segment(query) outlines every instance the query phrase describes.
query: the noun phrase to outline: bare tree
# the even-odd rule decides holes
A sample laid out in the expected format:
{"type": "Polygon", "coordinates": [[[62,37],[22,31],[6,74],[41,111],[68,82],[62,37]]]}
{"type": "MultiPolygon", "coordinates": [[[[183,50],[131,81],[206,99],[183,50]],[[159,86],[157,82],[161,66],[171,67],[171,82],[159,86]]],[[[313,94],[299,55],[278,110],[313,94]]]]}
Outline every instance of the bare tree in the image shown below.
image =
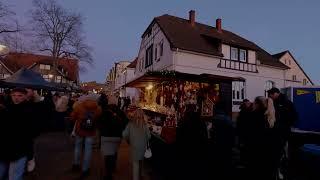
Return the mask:
{"type": "Polygon", "coordinates": [[[19,52],[19,53],[26,52],[31,52],[33,47],[31,42],[28,41],[27,36],[22,29],[21,31],[13,33],[8,33],[3,36],[1,40],[1,43],[10,49],[10,51],[19,52]]]}
{"type": "Polygon", "coordinates": [[[52,56],[54,61],[54,66],[57,67],[57,60],[60,58],[73,58],[77,59],[81,62],[84,62],[88,64],[92,64],[93,60],[91,53],[92,49],[86,44],[84,34],[82,30],[83,23],[83,17],[78,13],[72,12],[64,8],[55,1],[53,0],[45,0],[41,1],[35,0],[33,2],[34,7],[31,13],[31,21],[33,29],[32,30],[35,36],[38,41],[37,43],[39,51],[47,52],[52,56]]]}
{"type": "Polygon", "coordinates": [[[11,33],[18,32],[19,30],[19,26],[18,22],[14,18],[15,13],[12,11],[11,11],[9,7],[2,2],[0,2],[0,34],[7,33],[11,33]]]}

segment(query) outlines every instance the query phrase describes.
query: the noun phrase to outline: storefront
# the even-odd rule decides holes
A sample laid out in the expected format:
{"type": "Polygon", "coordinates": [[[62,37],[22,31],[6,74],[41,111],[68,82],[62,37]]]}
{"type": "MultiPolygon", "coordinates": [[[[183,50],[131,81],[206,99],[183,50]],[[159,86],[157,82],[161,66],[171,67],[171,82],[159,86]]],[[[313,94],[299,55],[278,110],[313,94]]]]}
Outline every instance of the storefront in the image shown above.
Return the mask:
{"type": "Polygon", "coordinates": [[[232,109],[232,81],[245,81],[241,78],[236,78],[204,74],[198,75],[182,73],[174,71],[156,71],[152,72],[149,72],[125,85],[128,87],[133,87],[139,89],[140,95],[137,101],[136,106],[144,109],[148,117],[148,121],[153,128],[155,134],[161,135],[162,127],[166,126],[175,127],[178,125],[185,111],[187,106],[193,106],[195,111],[201,112],[201,117],[205,119],[210,119],[214,114],[214,107],[216,103],[223,102],[225,106],[225,111],[231,115],[232,109]]]}
{"type": "Polygon", "coordinates": [[[175,152],[176,154],[175,143],[176,129],[182,119],[183,116],[186,109],[191,107],[195,111],[200,112],[201,116],[201,120],[204,120],[210,123],[214,114],[215,104],[223,102],[225,111],[231,115],[232,111],[232,81],[245,81],[241,78],[235,78],[220,76],[205,74],[198,75],[182,73],[174,71],[158,71],[154,72],[149,72],[125,85],[128,87],[133,87],[139,89],[140,95],[135,105],[143,109],[148,119],[148,123],[152,130],[152,136],[151,145],[153,153],[153,161],[155,166],[162,168],[166,168],[166,170],[161,170],[161,172],[169,172],[173,169],[169,166],[174,164],[175,152]]]}

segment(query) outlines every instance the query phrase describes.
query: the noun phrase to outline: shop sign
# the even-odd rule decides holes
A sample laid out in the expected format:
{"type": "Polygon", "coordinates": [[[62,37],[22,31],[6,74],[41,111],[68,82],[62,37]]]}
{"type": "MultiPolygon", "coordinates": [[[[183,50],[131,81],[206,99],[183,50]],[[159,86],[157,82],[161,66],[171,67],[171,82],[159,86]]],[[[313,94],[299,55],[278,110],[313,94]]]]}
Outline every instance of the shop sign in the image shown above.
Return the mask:
{"type": "Polygon", "coordinates": [[[298,89],[296,93],[297,93],[298,96],[312,93],[309,91],[298,89]]]}

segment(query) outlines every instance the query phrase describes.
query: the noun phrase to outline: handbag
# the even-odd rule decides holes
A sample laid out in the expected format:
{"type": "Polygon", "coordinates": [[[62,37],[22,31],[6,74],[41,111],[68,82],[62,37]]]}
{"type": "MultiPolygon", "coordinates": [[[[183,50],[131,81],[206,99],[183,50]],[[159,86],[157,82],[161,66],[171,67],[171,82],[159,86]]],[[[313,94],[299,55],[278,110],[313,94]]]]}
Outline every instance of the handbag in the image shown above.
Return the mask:
{"type": "Polygon", "coordinates": [[[146,152],[145,150],[144,156],[147,160],[148,159],[152,157],[152,152],[148,141],[147,145],[146,152]]]}
{"type": "Polygon", "coordinates": [[[71,137],[76,137],[76,121],[73,127],[73,129],[71,133],[71,137]]]}

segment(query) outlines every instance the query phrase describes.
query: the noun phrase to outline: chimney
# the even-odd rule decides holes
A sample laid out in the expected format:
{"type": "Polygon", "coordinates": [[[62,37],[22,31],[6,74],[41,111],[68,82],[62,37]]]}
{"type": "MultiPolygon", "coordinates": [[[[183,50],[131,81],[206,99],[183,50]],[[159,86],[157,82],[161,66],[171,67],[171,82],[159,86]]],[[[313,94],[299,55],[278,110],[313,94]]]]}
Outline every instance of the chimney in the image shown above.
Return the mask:
{"type": "Polygon", "coordinates": [[[196,25],[195,24],[195,11],[194,10],[190,10],[189,13],[189,21],[192,26],[196,25]]]}
{"type": "Polygon", "coordinates": [[[219,19],[216,19],[216,29],[220,32],[222,32],[222,24],[221,26],[222,21],[221,18],[217,18],[219,19]]]}

